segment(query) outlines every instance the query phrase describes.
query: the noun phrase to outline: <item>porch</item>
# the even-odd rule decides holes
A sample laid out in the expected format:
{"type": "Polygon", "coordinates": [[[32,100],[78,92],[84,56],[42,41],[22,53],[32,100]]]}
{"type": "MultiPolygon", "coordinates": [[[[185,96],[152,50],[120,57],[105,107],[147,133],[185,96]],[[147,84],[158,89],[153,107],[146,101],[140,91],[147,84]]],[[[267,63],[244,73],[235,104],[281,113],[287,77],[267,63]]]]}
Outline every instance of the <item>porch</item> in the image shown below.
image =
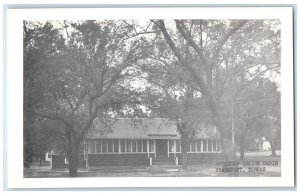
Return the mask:
{"type": "MultiPolygon", "coordinates": [[[[92,166],[137,166],[144,165],[148,166],[155,165],[177,165],[181,164],[182,155],[181,152],[181,143],[179,139],[160,139],[156,137],[155,139],[98,139],[88,140],[85,144],[84,156],[87,164],[87,167],[92,166]]],[[[220,140],[216,139],[196,139],[191,141],[188,153],[188,160],[189,158],[192,164],[197,164],[199,161],[212,158],[212,159],[217,158],[214,156],[221,154],[220,140]]]]}

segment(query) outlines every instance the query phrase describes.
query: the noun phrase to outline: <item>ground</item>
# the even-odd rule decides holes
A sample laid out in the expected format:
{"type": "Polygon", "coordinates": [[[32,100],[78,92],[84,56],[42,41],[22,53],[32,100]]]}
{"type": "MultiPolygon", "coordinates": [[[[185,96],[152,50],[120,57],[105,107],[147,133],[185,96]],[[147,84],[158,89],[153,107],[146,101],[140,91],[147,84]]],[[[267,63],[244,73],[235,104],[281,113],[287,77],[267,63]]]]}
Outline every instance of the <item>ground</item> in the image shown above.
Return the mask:
{"type": "MultiPolygon", "coordinates": [[[[280,151],[277,151],[277,156],[272,157],[270,152],[249,152],[245,153],[245,161],[227,161],[209,163],[198,165],[190,165],[186,170],[182,170],[181,166],[165,166],[159,165],[148,167],[127,167],[123,166],[113,167],[91,167],[83,169],[79,169],[78,173],[78,177],[226,177],[230,176],[251,177],[255,176],[264,177],[277,177],[281,176],[281,158],[280,151]]],[[[51,177],[68,177],[68,169],[51,169],[50,164],[45,162],[41,167],[38,163],[34,163],[29,170],[24,170],[24,178],[51,177]]],[[[236,156],[239,156],[238,152],[236,156]]]]}

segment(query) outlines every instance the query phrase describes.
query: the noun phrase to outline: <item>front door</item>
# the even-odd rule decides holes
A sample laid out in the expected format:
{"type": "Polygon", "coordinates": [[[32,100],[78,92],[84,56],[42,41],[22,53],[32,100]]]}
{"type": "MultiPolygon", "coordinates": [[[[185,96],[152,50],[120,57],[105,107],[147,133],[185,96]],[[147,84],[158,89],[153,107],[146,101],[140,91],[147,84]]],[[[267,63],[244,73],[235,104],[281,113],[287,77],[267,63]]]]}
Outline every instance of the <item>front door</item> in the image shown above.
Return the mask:
{"type": "Polygon", "coordinates": [[[159,157],[167,157],[168,155],[167,140],[156,140],[156,156],[159,157]]]}

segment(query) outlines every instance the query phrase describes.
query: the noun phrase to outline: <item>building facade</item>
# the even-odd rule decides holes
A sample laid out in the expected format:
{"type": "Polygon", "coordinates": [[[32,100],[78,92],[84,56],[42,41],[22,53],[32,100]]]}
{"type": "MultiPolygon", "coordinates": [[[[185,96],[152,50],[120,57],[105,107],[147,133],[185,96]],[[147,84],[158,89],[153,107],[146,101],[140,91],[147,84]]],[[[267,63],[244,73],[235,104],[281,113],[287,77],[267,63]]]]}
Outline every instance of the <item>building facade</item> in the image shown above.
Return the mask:
{"type": "MultiPolygon", "coordinates": [[[[94,130],[88,134],[84,142],[82,153],[80,159],[82,166],[85,162],[85,167],[106,166],[140,166],[163,165],[179,165],[182,161],[182,149],[180,137],[175,123],[165,119],[155,118],[157,119],[140,119],[137,121],[133,121],[129,119],[117,119],[112,126],[111,133],[105,134],[99,129],[94,130]]],[[[222,158],[221,153],[222,151],[220,138],[219,134],[214,126],[207,124],[200,124],[196,135],[190,139],[190,143],[187,152],[187,156],[188,164],[199,164],[216,160],[222,158]]]]}

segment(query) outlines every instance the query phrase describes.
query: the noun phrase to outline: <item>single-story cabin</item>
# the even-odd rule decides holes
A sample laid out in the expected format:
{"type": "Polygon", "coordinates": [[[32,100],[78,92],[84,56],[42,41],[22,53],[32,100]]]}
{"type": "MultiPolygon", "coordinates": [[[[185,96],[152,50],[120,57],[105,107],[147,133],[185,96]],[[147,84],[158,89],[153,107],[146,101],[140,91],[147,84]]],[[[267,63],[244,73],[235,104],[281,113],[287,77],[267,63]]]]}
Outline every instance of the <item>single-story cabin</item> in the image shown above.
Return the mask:
{"type": "MultiPolygon", "coordinates": [[[[103,134],[101,130],[94,130],[87,135],[83,145],[82,153],[80,156],[80,164],[87,167],[102,166],[134,166],[169,165],[177,165],[182,163],[182,153],[180,137],[175,123],[166,119],[158,118],[154,119],[141,119],[137,120],[125,119],[118,119],[112,124],[111,133],[103,134]]],[[[221,146],[220,135],[215,126],[204,123],[200,125],[196,135],[191,139],[187,156],[188,164],[200,164],[204,162],[209,162],[220,159],[222,150],[221,146]]],[[[52,155],[52,167],[57,167],[56,164],[64,160],[56,160],[61,157],[52,155]]]]}

